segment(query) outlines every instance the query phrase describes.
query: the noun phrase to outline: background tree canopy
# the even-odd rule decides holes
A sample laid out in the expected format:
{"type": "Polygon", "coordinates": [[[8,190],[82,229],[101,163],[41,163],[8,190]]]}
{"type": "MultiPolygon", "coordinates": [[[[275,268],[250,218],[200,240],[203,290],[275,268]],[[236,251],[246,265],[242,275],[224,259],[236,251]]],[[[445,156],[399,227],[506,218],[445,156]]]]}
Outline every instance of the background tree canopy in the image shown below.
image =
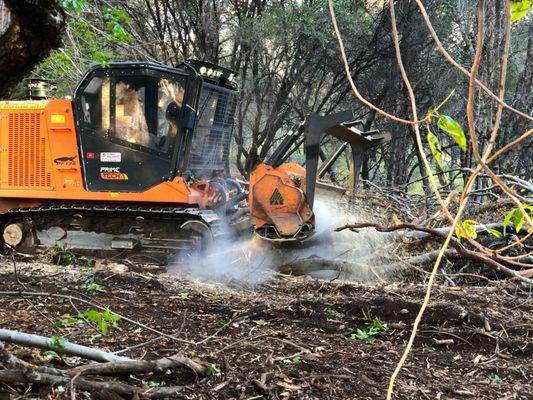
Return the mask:
{"type": "MultiPolygon", "coordinates": [[[[348,85],[325,2],[308,0],[61,0],[60,4],[68,15],[61,46],[40,64],[33,73],[58,81],[57,96],[71,94],[77,81],[91,62],[105,63],[121,60],[151,60],[173,65],[186,57],[215,62],[239,72],[241,92],[235,129],[233,155],[239,172],[246,175],[275,148],[276,143],[292,130],[311,112],[328,113],[353,107],[367,128],[391,131],[393,138],[387,145],[377,149],[364,160],[363,178],[384,186],[404,185],[425,175],[415,142],[414,132],[406,125],[396,124],[377,115],[355,99],[348,85]]],[[[408,99],[395,61],[387,3],[379,0],[335,0],[335,10],[353,78],[363,95],[379,107],[402,118],[410,119],[408,99]]],[[[465,126],[464,112],[467,92],[467,78],[452,69],[435,49],[415,2],[403,0],[396,7],[401,52],[407,73],[413,84],[421,114],[441,103],[455,89],[454,93],[441,111],[465,126]]],[[[475,45],[475,2],[466,0],[429,0],[424,2],[436,30],[446,49],[465,66],[471,63],[475,45]]],[[[533,25],[530,14],[512,24],[508,77],[505,100],[515,108],[531,113],[533,72],[525,66],[533,51],[533,25]]],[[[487,4],[488,22],[479,77],[495,93],[501,64],[500,46],[504,33],[504,15],[501,2],[495,1],[487,4]]],[[[475,163],[470,151],[464,152],[434,123],[427,152],[438,143],[442,152],[442,170],[449,171],[440,175],[442,185],[461,186],[465,171],[475,163]]],[[[510,173],[526,177],[533,168],[530,140],[520,148],[499,159],[496,169],[500,166],[510,173]]],[[[496,104],[481,93],[477,100],[479,116],[475,127],[485,146],[493,124],[496,104]]],[[[504,113],[498,147],[527,130],[527,121],[511,113],[504,113]]],[[[344,184],[347,177],[347,157],[339,160],[331,177],[338,184],[344,184]]],[[[323,148],[323,157],[338,145],[330,138],[323,148]]],[[[415,192],[426,188],[426,182],[422,180],[408,189],[415,192]]],[[[20,98],[23,94],[21,87],[11,90],[11,97],[20,98]]],[[[436,172],[441,169],[431,155],[436,172]]],[[[295,160],[302,160],[302,154],[295,153],[295,160]]]]}

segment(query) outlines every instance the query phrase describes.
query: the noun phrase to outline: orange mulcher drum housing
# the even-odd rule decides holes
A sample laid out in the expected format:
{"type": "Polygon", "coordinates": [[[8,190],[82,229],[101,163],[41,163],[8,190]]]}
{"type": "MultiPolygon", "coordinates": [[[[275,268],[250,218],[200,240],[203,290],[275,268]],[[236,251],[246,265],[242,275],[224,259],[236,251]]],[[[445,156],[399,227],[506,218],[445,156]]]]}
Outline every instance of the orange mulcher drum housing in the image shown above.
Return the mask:
{"type": "Polygon", "coordinates": [[[297,163],[290,162],[277,167],[261,164],[252,172],[250,179],[250,186],[249,203],[252,220],[256,233],[265,239],[276,241],[286,241],[290,240],[301,241],[307,239],[312,233],[314,229],[314,215],[305,198],[305,169],[297,163]]]}

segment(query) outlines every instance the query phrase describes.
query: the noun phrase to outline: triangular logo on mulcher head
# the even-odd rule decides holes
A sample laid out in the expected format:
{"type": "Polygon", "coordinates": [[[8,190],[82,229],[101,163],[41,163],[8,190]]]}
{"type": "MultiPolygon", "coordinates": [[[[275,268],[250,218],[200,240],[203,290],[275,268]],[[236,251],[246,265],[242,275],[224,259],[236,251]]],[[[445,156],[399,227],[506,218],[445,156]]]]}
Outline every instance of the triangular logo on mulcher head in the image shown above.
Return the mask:
{"type": "Polygon", "coordinates": [[[270,198],[270,205],[283,205],[284,201],[284,200],[281,194],[278,189],[276,187],[270,198]]]}

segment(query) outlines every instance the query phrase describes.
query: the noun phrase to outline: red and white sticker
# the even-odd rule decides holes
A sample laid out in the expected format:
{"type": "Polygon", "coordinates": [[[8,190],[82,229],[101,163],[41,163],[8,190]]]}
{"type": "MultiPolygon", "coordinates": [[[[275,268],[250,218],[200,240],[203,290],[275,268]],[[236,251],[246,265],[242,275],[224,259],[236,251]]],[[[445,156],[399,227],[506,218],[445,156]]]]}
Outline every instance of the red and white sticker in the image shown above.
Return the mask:
{"type": "Polygon", "coordinates": [[[121,153],[117,152],[103,152],[101,153],[100,154],[100,161],[103,162],[121,162],[121,153]]]}

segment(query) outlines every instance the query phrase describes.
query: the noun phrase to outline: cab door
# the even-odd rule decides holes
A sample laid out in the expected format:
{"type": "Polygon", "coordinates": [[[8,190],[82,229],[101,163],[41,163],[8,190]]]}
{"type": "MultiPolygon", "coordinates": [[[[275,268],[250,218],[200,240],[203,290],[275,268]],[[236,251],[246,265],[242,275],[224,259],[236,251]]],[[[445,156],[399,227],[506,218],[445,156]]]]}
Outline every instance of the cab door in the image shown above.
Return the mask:
{"type": "Polygon", "coordinates": [[[113,191],[142,192],[162,182],[173,178],[178,147],[187,76],[181,73],[148,65],[120,65],[107,68],[96,68],[88,73],[76,91],[75,100],[79,142],[85,183],[87,191],[113,191]]]}

